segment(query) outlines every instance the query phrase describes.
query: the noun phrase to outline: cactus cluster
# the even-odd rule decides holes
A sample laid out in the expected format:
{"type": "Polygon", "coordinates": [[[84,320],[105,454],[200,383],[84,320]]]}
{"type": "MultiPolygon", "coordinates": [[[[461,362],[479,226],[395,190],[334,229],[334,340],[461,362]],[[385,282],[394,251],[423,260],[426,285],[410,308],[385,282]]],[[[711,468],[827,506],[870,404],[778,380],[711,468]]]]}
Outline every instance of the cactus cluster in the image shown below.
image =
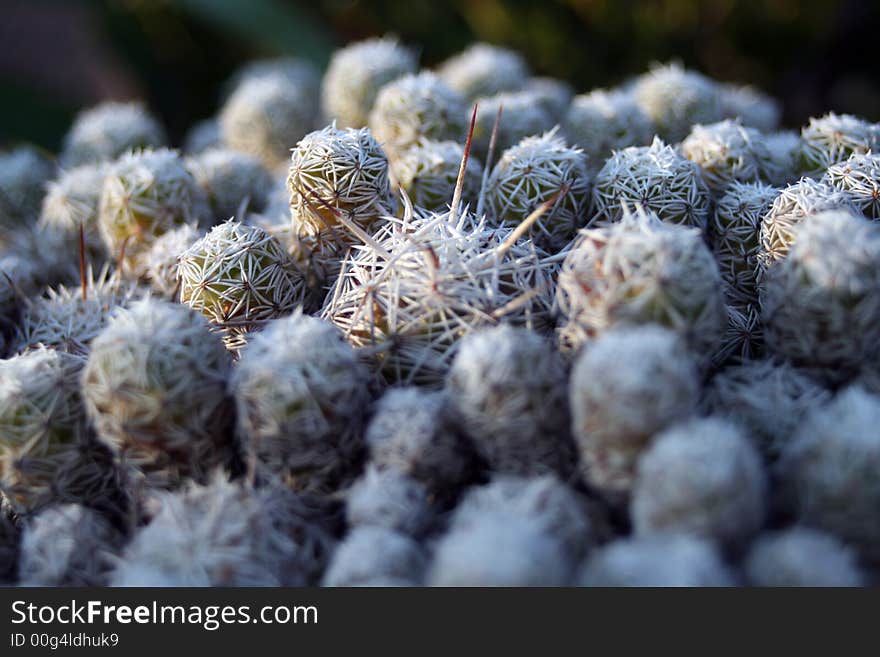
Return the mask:
{"type": "Polygon", "coordinates": [[[518,52],[483,42],[423,69],[415,49],[389,36],[350,44],[332,55],[325,73],[303,58],[283,57],[244,64],[219,91],[217,112],[192,126],[175,149],[158,119],[139,103],[105,103],[79,113],[55,155],[23,144],[0,155],[0,582],[28,586],[858,586],[880,583],[880,157],[880,124],[832,112],[801,128],[780,125],[781,106],[755,87],[719,82],[673,62],[609,88],[581,91],[554,77],[536,77],[518,52]]]}

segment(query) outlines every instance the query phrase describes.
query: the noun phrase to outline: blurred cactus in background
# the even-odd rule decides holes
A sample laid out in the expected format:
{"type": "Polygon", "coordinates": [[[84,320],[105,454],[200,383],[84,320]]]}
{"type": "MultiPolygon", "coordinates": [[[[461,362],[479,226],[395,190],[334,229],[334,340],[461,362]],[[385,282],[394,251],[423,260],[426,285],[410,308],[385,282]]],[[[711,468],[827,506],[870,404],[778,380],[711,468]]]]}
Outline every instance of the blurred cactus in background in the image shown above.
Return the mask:
{"type": "Polygon", "coordinates": [[[27,138],[54,150],[77,110],[105,99],[143,99],[157,111],[176,143],[191,124],[210,115],[217,103],[219,84],[246,60],[287,54],[301,57],[323,68],[334,49],[356,40],[393,31],[403,44],[419,44],[421,65],[433,68],[473,42],[483,41],[520,52],[536,75],[549,75],[571,82],[576,92],[616,84],[644,71],[650,64],[674,59],[715,79],[746,83],[783,101],[785,124],[800,125],[832,108],[874,120],[880,119],[880,89],[869,58],[852,58],[850,44],[870,40],[877,31],[880,9],[875,3],[829,0],[800,3],[785,1],[668,0],[601,2],[594,0],[561,0],[550,3],[498,0],[436,2],[421,0],[401,3],[390,0],[161,0],[6,0],[0,35],[0,101],[0,125],[0,143],[27,138]],[[51,61],[65,61],[63,68],[46,65],[51,61]]]}

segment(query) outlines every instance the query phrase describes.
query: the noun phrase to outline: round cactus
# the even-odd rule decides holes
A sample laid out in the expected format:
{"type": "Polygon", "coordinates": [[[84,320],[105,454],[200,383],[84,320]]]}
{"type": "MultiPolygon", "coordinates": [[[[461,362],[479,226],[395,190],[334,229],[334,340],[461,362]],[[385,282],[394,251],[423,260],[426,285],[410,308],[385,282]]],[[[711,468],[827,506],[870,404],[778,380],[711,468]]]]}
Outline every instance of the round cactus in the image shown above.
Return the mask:
{"type": "Polygon", "coordinates": [[[78,253],[79,247],[79,231],[82,226],[87,255],[93,264],[102,262],[106,257],[105,246],[101,238],[98,226],[98,214],[101,194],[105,177],[108,172],[108,165],[103,163],[80,166],[61,173],[57,180],[49,183],[43,202],[38,225],[42,230],[58,234],[65,249],[78,253]]]}
{"type": "Polygon", "coordinates": [[[715,211],[709,226],[709,232],[714,254],[726,287],[727,298],[738,304],[755,304],[757,300],[757,279],[761,249],[760,232],[763,218],[769,211],[778,194],[776,189],[760,182],[748,183],[733,182],[716,204],[715,211]]]}
{"type": "Polygon", "coordinates": [[[766,147],[765,152],[766,158],[761,166],[761,177],[769,183],[776,186],[784,186],[796,182],[801,176],[801,151],[803,145],[799,133],[792,131],[780,131],[764,135],[763,140],[766,147]]]}
{"type": "Polygon", "coordinates": [[[707,386],[703,401],[704,409],[716,416],[724,417],[738,424],[767,460],[775,460],[783,448],[789,441],[806,413],[827,403],[831,397],[831,393],[806,375],[789,365],[768,360],[760,360],[732,366],[718,373],[707,386]]]}
{"type": "Polygon", "coordinates": [[[635,80],[633,87],[634,96],[639,105],[656,126],[658,133],[662,138],[671,142],[677,142],[684,138],[695,124],[709,124],[723,119],[723,108],[718,86],[712,81],[698,73],[684,69],[679,64],[673,63],[668,65],[656,66],[635,80]]]}
{"type": "Polygon", "coordinates": [[[434,520],[434,512],[430,503],[427,489],[420,483],[394,470],[380,471],[374,468],[368,468],[364,475],[347,491],[346,514],[349,526],[377,526],[415,537],[421,536],[431,525],[434,520]]]}
{"type": "Polygon", "coordinates": [[[455,500],[461,488],[473,480],[476,468],[472,445],[459,430],[452,418],[451,408],[444,393],[413,387],[398,387],[387,390],[375,407],[365,435],[371,464],[380,469],[396,471],[424,484],[441,506],[455,500]]]}
{"type": "Polygon", "coordinates": [[[354,528],[339,545],[324,575],[323,586],[329,587],[416,586],[423,582],[426,556],[420,545],[412,538],[385,528],[366,526],[354,528]]]}
{"type": "Polygon", "coordinates": [[[769,587],[856,587],[864,585],[864,577],[859,568],[856,555],[852,550],[830,535],[804,527],[795,527],[784,531],[769,533],[759,536],[750,549],[744,564],[744,570],[749,583],[754,586],[769,587]]]}
{"type": "Polygon", "coordinates": [[[763,355],[764,351],[763,329],[759,304],[726,304],[727,325],[718,348],[712,355],[712,366],[718,368],[755,359],[763,355]]]}
{"type": "Polygon", "coordinates": [[[128,103],[106,102],[81,112],[76,118],[65,138],[60,157],[61,165],[68,167],[113,160],[133,150],[159,148],[166,145],[167,139],[163,128],[153,116],[139,103],[128,103]]]}
{"type": "Polygon", "coordinates": [[[438,69],[439,76],[468,100],[474,100],[483,96],[489,96],[502,92],[519,90],[526,85],[529,74],[528,68],[522,57],[514,51],[483,43],[477,43],[443,62],[438,69]]]}
{"type": "Polygon", "coordinates": [[[340,500],[323,496],[300,494],[276,481],[253,491],[261,519],[270,526],[265,536],[265,543],[279,573],[280,582],[284,586],[314,586],[318,584],[338,542],[337,538],[344,529],[344,506],[340,500]]]}
{"type": "Polygon", "coordinates": [[[61,473],[70,469],[91,440],[78,387],[78,378],[82,365],[81,358],[46,348],[39,348],[0,362],[0,488],[15,509],[22,512],[32,510],[53,496],[53,490],[66,487],[61,473]]]}
{"type": "Polygon", "coordinates": [[[503,322],[546,331],[549,326],[555,263],[531,242],[520,241],[507,229],[490,229],[485,222],[466,213],[454,218],[452,211],[440,214],[422,213],[415,217],[410,207],[402,219],[386,218],[386,225],[367,244],[356,246],[321,314],[340,328],[348,340],[372,358],[381,381],[440,387],[462,337],[477,328],[503,322]]]}
{"type": "Polygon", "coordinates": [[[312,62],[304,58],[288,56],[252,60],[241,66],[230,78],[225,85],[227,94],[231,94],[245,81],[257,78],[281,76],[286,79],[289,85],[298,87],[308,97],[313,99],[316,103],[320,92],[320,72],[312,62]]]}
{"type": "Polygon", "coordinates": [[[406,75],[385,85],[378,94],[370,114],[369,125],[372,133],[392,159],[422,139],[461,141],[465,137],[468,114],[464,99],[433,73],[423,72],[418,74],[406,75]]]}
{"type": "Polygon", "coordinates": [[[855,116],[831,112],[819,118],[811,118],[808,124],[801,129],[802,144],[801,159],[802,170],[808,175],[819,176],[823,175],[829,166],[842,161],[854,154],[863,154],[880,151],[880,124],[868,122],[855,116]]]}
{"type": "Polygon", "coordinates": [[[446,390],[454,410],[460,416],[464,429],[472,436],[475,447],[493,471],[512,474],[538,475],[554,471],[564,477],[571,473],[574,457],[568,432],[569,416],[566,397],[566,373],[562,359],[547,339],[527,329],[502,325],[471,332],[462,339],[446,379],[446,390]]]}
{"type": "MultiPolygon", "coordinates": [[[[438,142],[430,140],[423,140],[398,155],[392,162],[391,167],[394,178],[407,194],[415,206],[432,211],[441,211],[451,204],[453,192],[458,178],[464,151],[463,146],[456,142],[448,141],[438,142]]],[[[473,208],[476,204],[482,183],[482,166],[475,157],[471,156],[468,160],[464,175],[461,198],[463,202],[473,208]]]]}
{"type": "MultiPolygon", "coordinates": [[[[0,227],[5,232],[34,225],[39,215],[45,192],[45,186],[54,173],[52,164],[33,147],[24,146],[5,153],[0,153],[0,227]]],[[[0,236],[0,246],[6,241],[5,236],[0,236]]]]}
{"type": "Polygon", "coordinates": [[[15,584],[17,579],[19,557],[20,553],[20,539],[21,529],[14,519],[13,514],[0,494],[0,584],[6,586],[15,584]]]}
{"type": "Polygon", "coordinates": [[[556,298],[561,317],[558,333],[563,350],[574,351],[591,338],[616,325],[656,323],[670,328],[682,336],[696,354],[709,357],[719,345],[726,321],[723,287],[717,264],[697,229],[662,223],[657,216],[639,211],[610,226],[582,231],[566,257],[559,274],[556,298]]]}
{"type": "Polygon", "coordinates": [[[87,356],[91,342],[105,326],[110,312],[118,306],[125,306],[141,292],[135,284],[123,281],[116,273],[111,273],[104,267],[96,276],[90,268],[86,274],[85,297],[81,287],[60,286],[48,289],[44,295],[32,300],[24,311],[11,346],[12,352],[20,352],[41,345],[83,357],[87,356]]]}
{"type": "Polygon", "coordinates": [[[219,119],[213,118],[209,118],[195,123],[187,132],[184,138],[182,149],[185,154],[189,156],[196,156],[208,150],[219,148],[223,148],[223,140],[220,129],[219,119]]]}
{"type": "Polygon", "coordinates": [[[161,149],[154,151],[149,150],[125,155],[113,164],[104,181],[99,209],[98,226],[108,252],[113,260],[121,258],[125,273],[137,278],[144,274],[147,255],[153,243],[163,234],[183,224],[207,223],[211,216],[206,196],[186,167],[184,161],[175,151],[161,149]]]}
{"type": "Polygon", "coordinates": [[[595,177],[593,192],[594,221],[610,222],[618,221],[628,208],[637,207],[656,214],[663,222],[694,226],[702,229],[707,226],[710,211],[711,197],[698,165],[677,153],[672,147],[655,138],[650,147],[630,147],[614,152],[595,177]]]}
{"type": "Polygon", "coordinates": [[[761,167],[768,157],[762,135],[758,130],[745,126],[737,120],[727,120],[707,125],[695,125],[681,144],[681,151],[684,156],[700,166],[705,181],[712,193],[717,196],[722,195],[733,182],[758,182],[761,172],[761,167]]]}
{"type": "Polygon", "coordinates": [[[541,524],[533,518],[486,512],[476,524],[468,524],[466,528],[453,528],[439,540],[427,576],[428,585],[438,587],[470,587],[481,586],[502,587],[561,586],[567,583],[574,566],[560,542],[545,532],[541,524]]]}
{"type": "Polygon", "coordinates": [[[206,235],[194,243],[179,256],[177,273],[180,283],[180,301],[201,313],[216,327],[222,330],[229,346],[235,348],[242,335],[269,320],[287,314],[305,301],[306,290],[302,274],[295,263],[277,240],[260,228],[229,221],[215,227],[206,235]]]}
{"type": "Polygon", "coordinates": [[[572,431],[579,453],[579,461],[585,480],[607,495],[625,499],[631,487],[638,458],[650,443],[653,436],[674,423],[687,418],[696,409],[700,383],[697,365],[677,336],[666,329],[651,325],[634,328],[619,328],[604,333],[582,350],[574,364],[569,385],[569,399],[572,416],[572,431]]]}
{"type": "Polygon", "coordinates": [[[257,158],[270,170],[283,167],[289,158],[289,150],[296,142],[316,126],[318,112],[317,99],[309,90],[291,82],[285,74],[278,72],[244,78],[226,101],[219,113],[220,130],[225,144],[231,148],[257,158]]]}
{"type": "Polygon", "coordinates": [[[232,467],[238,454],[232,435],[232,415],[226,389],[230,366],[229,357],[220,340],[211,334],[208,325],[200,315],[184,306],[163,301],[146,299],[132,304],[128,309],[118,308],[102,332],[92,341],[91,350],[82,377],[82,392],[89,417],[96,429],[99,438],[136,477],[147,476],[147,484],[159,487],[175,487],[183,476],[203,480],[215,469],[232,467]]]}
{"type": "Polygon", "coordinates": [[[880,399],[858,387],[851,387],[839,393],[829,404],[813,410],[808,414],[782,452],[779,471],[784,496],[801,523],[825,531],[857,548],[870,559],[876,559],[880,553],[880,527],[876,520],[876,510],[880,501],[880,436],[876,429],[880,420],[880,399]]]}
{"type": "Polygon", "coordinates": [[[693,537],[673,534],[669,535],[620,539],[596,551],[586,563],[577,580],[580,586],[599,587],[726,587],[734,585],[733,577],[713,544],[693,537]]]}
{"type": "Polygon", "coordinates": [[[71,504],[46,508],[26,524],[23,533],[19,577],[22,586],[106,586],[117,555],[123,543],[123,536],[99,513],[80,505],[71,504]]]}
{"type": "Polygon", "coordinates": [[[351,44],[334,52],[322,82],[321,101],[324,117],[336,121],[340,127],[360,128],[367,125],[370,111],[381,88],[393,80],[416,71],[418,62],[412,51],[400,45],[396,39],[387,37],[379,39],[369,39],[351,44]]]}
{"type": "Polygon", "coordinates": [[[338,129],[333,125],[307,135],[298,143],[292,153],[287,182],[290,195],[290,209],[293,221],[294,232],[317,260],[318,276],[331,284],[340,266],[340,260],[349,246],[359,241],[346,224],[348,220],[360,228],[370,230],[377,219],[392,212],[394,205],[389,183],[389,167],[387,157],[368,129],[338,129]]]}
{"type": "Polygon", "coordinates": [[[526,478],[506,476],[496,476],[487,485],[470,488],[453,513],[450,524],[450,531],[466,531],[480,525],[487,515],[508,516],[514,521],[525,519],[538,525],[542,531],[563,545],[567,562],[578,563],[595,543],[597,538],[585,499],[553,475],[526,478]]]}
{"type": "Polygon", "coordinates": [[[758,255],[759,271],[759,278],[763,277],[764,271],[778,261],[786,257],[794,241],[797,226],[807,217],[826,211],[837,210],[856,211],[849,196],[825,183],[808,178],[803,179],[782,189],[761,221],[761,249],[758,255]]]}
{"type": "Polygon", "coordinates": [[[554,121],[559,122],[565,117],[574,95],[573,87],[563,80],[547,77],[532,77],[526,83],[523,90],[532,94],[542,104],[554,121]]]}
{"type": "Polygon", "coordinates": [[[365,411],[369,401],[366,388],[367,374],[361,367],[353,350],[332,325],[298,313],[273,321],[246,346],[230,384],[238,412],[238,426],[249,450],[255,457],[258,472],[266,471],[278,475],[296,490],[333,491],[352,477],[362,448],[362,432],[365,411]]]}
{"type": "Polygon", "coordinates": [[[179,297],[180,281],[178,274],[179,257],[185,252],[200,238],[201,232],[194,226],[185,224],[164,234],[154,242],[146,259],[146,267],[145,278],[152,291],[164,298],[170,300],[175,300],[179,297]]]}
{"type": "Polygon", "coordinates": [[[640,459],[631,502],[631,515],[635,532],[640,535],[673,532],[691,534],[726,545],[740,546],[760,528],[764,520],[766,483],[761,459],[751,444],[734,424],[715,418],[706,418],[678,424],[662,432],[640,459]]]}
{"type": "Polygon", "coordinates": [[[587,156],[587,163],[592,171],[598,171],[613,151],[627,147],[649,145],[653,136],[653,125],[648,117],[635,101],[631,94],[618,90],[609,91],[598,89],[586,94],[576,96],[572,101],[563,121],[563,130],[569,142],[584,150],[587,156]]]}
{"type": "Polygon", "coordinates": [[[799,366],[812,369],[832,385],[856,376],[860,368],[876,353],[880,332],[880,226],[847,212],[836,211],[813,215],[795,231],[796,241],[787,257],[769,270],[761,292],[762,318],[765,325],[765,340],[769,350],[799,366]]]}
{"type": "Polygon", "coordinates": [[[538,137],[527,137],[501,155],[488,180],[486,194],[490,214],[498,223],[516,226],[543,203],[562,191],[553,206],[531,227],[531,236],[539,244],[550,252],[560,251],[574,237],[578,229],[586,223],[590,200],[590,179],[584,154],[580,149],[568,147],[555,130],[538,137]]]}
{"type": "Polygon", "coordinates": [[[766,94],[751,86],[732,84],[721,84],[719,88],[721,110],[724,117],[731,119],[738,119],[745,125],[759,130],[763,132],[769,132],[777,129],[780,121],[781,109],[778,102],[766,94]]]}
{"type": "Polygon", "coordinates": [[[293,565],[291,561],[302,548],[291,535],[285,535],[285,527],[276,523],[277,517],[254,491],[236,482],[230,482],[218,476],[205,485],[192,484],[174,493],[163,492],[155,496],[158,509],[149,524],[138,532],[126,548],[111,577],[111,586],[279,586],[290,583],[285,579],[292,576],[302,577],[305,573],[282,574],[281,567],[293,565]]]}
{"type": "Polygon", "coordinates": [[[822,181],[844,192],[856,209],[866,216],[875,220],[880,219],[880,154],[854,154],[844,161],[831,165],[823,177],[822,181]]]}
{"type": "Polygon", "coordinates": [[[205,193],[211,209],[216,224],[236,216],[243,220],[248,210],[258,212],[265,208],[273,179],[257,158],[239,152],[223,149],[210,149],[189,160],[189,167],[199,185],[205,193]]]}
{"type": "Polygon", "coordinates": [[[552,129],[556,123],[539,96],[533,91],[524,90],[515,92],[504,92],[491,96],[477,98],[478,110],[472,138],[472,148],[477,157],[487,159],[491,137],[500,108],[501,116],[496,136],[495,157],[502,151],[514,145],[524,138],[541,134],[552,129]]]}

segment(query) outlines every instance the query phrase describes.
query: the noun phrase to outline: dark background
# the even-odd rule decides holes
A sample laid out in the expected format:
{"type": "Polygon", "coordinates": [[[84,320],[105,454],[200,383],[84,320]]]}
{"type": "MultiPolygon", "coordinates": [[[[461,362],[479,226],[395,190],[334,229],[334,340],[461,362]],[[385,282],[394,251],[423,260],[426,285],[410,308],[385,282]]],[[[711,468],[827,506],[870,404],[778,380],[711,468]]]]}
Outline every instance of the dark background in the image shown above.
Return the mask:
{"type": "Polygon", "coordinates": [[[54,151],[76,110],[107,98],[142,98],[160,115],[176,141],[193,121],[215,113],[220,83],[244,60],[287,53],[308,57],[323,66],[334,48],[363,37],[393,33],[421,51],[422,65],[431,66],[478,38],[521,50],[537,73],[566,78],[580,91],[616,83],[656,62],[675,58],[718,79],[752,83],[784,101],[784,122],[793,128],[830,109],[880,121],[880,76],[871,53],[880,33],[880,3],[863,0],[660,1],[608,0],[404,0],[287,2],[283,0],[0,0],[0,145],[32,140],[54,151]]]}

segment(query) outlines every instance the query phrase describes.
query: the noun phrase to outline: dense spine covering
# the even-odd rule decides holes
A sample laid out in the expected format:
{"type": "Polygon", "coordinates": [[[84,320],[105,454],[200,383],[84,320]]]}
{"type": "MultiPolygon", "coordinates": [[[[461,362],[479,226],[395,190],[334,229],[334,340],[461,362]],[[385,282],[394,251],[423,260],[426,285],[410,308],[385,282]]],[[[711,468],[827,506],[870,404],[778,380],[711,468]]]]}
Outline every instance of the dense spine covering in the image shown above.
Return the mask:
{"type": "Polygon", "coordinates": [[[282,72],[246,76],[226,101],[219,113],[220,131],[225,144],[229,147],[259,159],[267,169],[273,170],[284,166],[289,156],[289,150],[296,142],[316,126],[318,109],[315,95],[308,87],[295,84],[282,72]]]}
{"type": "Polygon", "coordinates": [[[151,246],[163,234],[184,224],[209,224],[211,215],[206,196],[176,151],[161,149],[126,154],[112,165],[104,181],[99,208],[98,227],[111,261],[121,261],[124,274],[138,279],[145,273],[146,261],[151,246]]]}
{"type": "Polygon", "coordinates": [[[631,93],[620,90],[608,90],[598,89],[591,92],[574,97],[563,120],[562,127],[567,140],[584,151],[587,156],[587,163],[592,171],[598,171],[613,151],[632,146],[645,146],[651,143],[653,135],[653,126],[649,118],[636,102],[631,93]]]}
{"type": "Polygon", "coordinates": [[[462,418],[462,425],[473,438],[473,443],[492,471],[509,474],[538,475],[554,472],[565,478],[573,469],[574,455],[568,431],[569,419],[566,392],[566,370],[562,359],[550,341],[527,329],[502,325],[475,331],[463,337],[446,379],[446,390],[454,410],[462,418]]]}
{"type": "Polygon", "coordinates": [[[563,350],[575,351],[590,339],[617,325],[661,324],[677,332],[698,355],[708,358],[719,345],[726,324],[726,311],[721,277],[717,265],[700,232],[693,228],[664,223],[654,214],[640,210],[635,214],[626,214],[620,221],[607,226],[582,231],[569,251],[559,273],[556,294],[556,304],[559,311],[558,337],[563,350]]]}
{"type": "Polygon", "coordinates": [[[705,181],[712,193],[716,196],[722,195],[733,182],[757,182],[762,174],[762,168],[769,157],[763,140],[763,136],[758,130],[745,126],[737,120],[729,120],[707,125],[696,124],[680,146],[683,155],[700,166],[705,181]]]}
{"type": "Polygon", "coordinates": [[[783,450],[779,470],[783,498],[802,524],[829,532],[859,550],[866,557],[875,561],[880,554],[880,527],[876,520],[876,511],[880,498],[880,438],[876,429],[880,420],[880,398],[855,386],[843,390],[828,404],[813,410],[807,415],[783,450]]]}
{"type": "Polygon", "coordinates": [[[439,66],[438,75],[467,99],[472,101],[480,97],[490,96],[503,92],[520,90],[526,85],[529,73],[527,65],[521,56],[513,51],[483,43],[477,43],[448,59],[439,66]]]}
{"type": "Polygon", "coordinates": [[[379,39],[369,39],[351,44],[335,52],[332,57],[322,82],[321,93],[321,106],[325,118],[336,122],[343,128],[360,128],[367,125],[370,111],[381,88],[393,80],[416,71],[417,61],[415,54],[409,49],[403,46],[394,38],[387,37],[379,39]]]}
{"type": "Polygon", "coordinates": [[[868,122],[852,115],[831,112],[821,117],[810,119],[808,124],[802,128],[801,135],[802,142],[801,159],[801,167],[806,174],[818,177],[825,173],[828,167],[846,159],[854,154],[865,154],[871,152],[877,152],[880,147],[880,124],[868,122]]]}
{"type": "Polygon", "coordinates": [[[297,312],[290,316],[273,321],[247,345],[235,370],[230,385],[238,413],[238,427],[248,452],[254,457],[257,473],[267,472],[276,475],[297,490],[331,492],[354,478],[363,448],[362,430],[369,397],[366,384],[369,376],[359,363],[354,351],[333,325],[297,312]]]}
{"type": "MultiPolygon", "coordinates": [[[[414,206],[431,211],[441,211],[451,204],[452,196],[459,174],[464,152],[463,146],[457,142],[422,140],[397,156],[391,163],[391,171],[395,180],[408,195],[414,206]]],[[[463,203],[475,208],[480,193],[482,178],[482,165],[472,154],[468,159],[463,179],[461,198],[463,203]]]]}
{"type": "Polygon", "coordinates": [[[867,217],[875,220],[880,219],[880,154],[872,154],[853,154],[847,159],[829,166],[822,181],[845,193],[854,207],[867,217]]]}
{"type": "Polygon", "coordinates": [[[362,239],[359,231],[373,231],[379,219],[392,213],[395,206],[389,182],[389,166],[387,157],[369,129],[336,128],[335,124],[305,136],[292,151],[287,181],[294,233],[301,243],[314,275],[329,287],[339,272],[340,262],[348,248],[362,239]]]}
{"type": "Polygon", "coordinates": [[[376,139],[392,159],[406,149],[416,144],[422,139],[461,141],[465,135],[468,113],[464,99],[433,73],[423,72],[402,77],[382,87],[370,112],[369,126],[376,139]]]}
{"type": "Polygon", "coordinates": [[[727,368],[714,376],[707,386],[701,404],[705,411],[715,416],[727,418],[740,426],[748,437],[768,461],[775,460],[791,438],[804,416],[811,410],[821,407],[831,399],[831,392],[799,370],[784,362],[778,363],[768,359],[743,362],[727,368]]]}
{"type": "Polygon", "coordinates": [[[167,144],[167,138],[163,128],[153,116],[139,103],[128,103],[106,102],[83,111],[76,117],[71,128],[65,137],[60,157],[61,164],[65,167],[74,167],[80,165],[111,161],[129,152],[144,149],[159,149],[167,144]]]}
{"type": "Polygon", "coordinates": [[[761,227],[763,219],[769,211],[778,194],[776,189],[760,182],[748,183],[733,182],[716,204],[713,217],[709,225],[709,234],[713,250],[724,282],[727,299],[739,305],[757,303],[757,280],[761,250],[761,227]]]}
{"type": "Polygon", "coordinates": [[[277,240],[261,228],[230,220],[217,226],[179,255],[177,274],[180,284],[180,301],[204,315],[214,326],[223,332],[228,345],[234,350],[240,347],[239,342],[247,332],[259,329],[266,321],[289,313],[305,302],[307,292],[302,272],[277,240]]]}
{"type": "Polygon", "coordinates": [[[92,342],[89,357],[82,374],[82,392],[88,414],[101,440],[135,479],[145,476],[147,485],[176,488],[185,477],[203,481],[216,469],[233,469],[239,456],[232,434],[233,415],[226,388],[230,370],[230,358],[219,338],[211,334],[208,324],[198,313],[182,305],[156,300],[146,299],[116,311],[108,324],[92,342]]]}
{"type": "Polygon", "coordinates": [[[743,546],[764,523],[766,482],[762,463],[758,453],[736,425],[716,417],[692,420],[674,426],[659,434],[640,460],[634,486],[630,511],[636,535],[682,533],[697,536],[729,546],[743,546]]]}
{"type": "Polygon", "coordinates": [[[638,460],[656,434],[678,421],[684,420],[696,409],[700,387],[697,364],[675,333],[659,327],[650,326],[612,329],[585,346],[575,361],[569,384],[569,399],[572,416],[572,431],[579,454],[579,463],[585,480],[609,497],[625,499],[631,488],[638,460]]]}
{"type": "Polygon", "coordinates": [[[826,183],[808,178],[803,178],[781,190],[762,219],[760,231],[761,247],[758,260],[759,266],[759,278],[763,276],[764,270],[786,257],[794,241],[798,226],[807,218],[822,212],[836,210],[855,211],[852,201],[846,193],[838,190],[826,183]]]}
{"type": "Polygon", "coordinates": [[[593,189],[593,222],[617,222],[631,208],[640,208],[647,212],[655,213],[661,220],[668,223],[688,225],[703,229],[707,226],[711,204],[710,194],[698,165],[679,154],[674,148],[656,137],[649,147],[628,147],[613,153],[595,177],[593,189]]]}
{"type": "Polygon", "coordinates": [[[531,227],[531,238],[550,252],[557,252],[573,239],[578,229],[587,222],[591,187],[586,158],[580,149],[569,147],[555,130],[540,136],[526,138],[504,152],[496,163],[488,180],[485,192],[490,215],[497,222],[515,227],[545,202],[551,200],[554,195],[559,195],[552,207],[531,227]]]}

